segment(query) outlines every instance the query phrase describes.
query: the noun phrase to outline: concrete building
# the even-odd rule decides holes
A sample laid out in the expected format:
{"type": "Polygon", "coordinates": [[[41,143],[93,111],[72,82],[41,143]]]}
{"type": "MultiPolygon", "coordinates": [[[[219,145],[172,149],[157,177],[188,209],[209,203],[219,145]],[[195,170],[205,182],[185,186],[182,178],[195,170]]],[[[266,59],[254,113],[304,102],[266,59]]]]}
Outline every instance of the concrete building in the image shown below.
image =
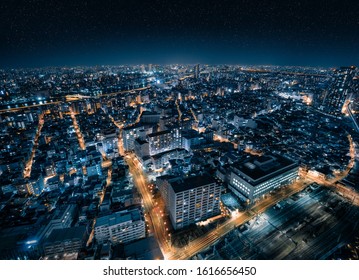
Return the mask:
{"type": "Polygon", "coordinates": [[[199,65],[200,64],[196,64],[194,67],[194,77],[195,79],[199,79],[200,72],[199,65]]]}
{"type": "Polygon", "coordinates": [[[170,217],[172,224],[175,229],[180,229],[194,223],[207,219],[220,213],[219,199],[221,192],[221,187],[214,178],[208,175],[200,175],[186,178],[174,177],[170,176],[164,177],[160,177],[157,184],[165,201],[166,207],[170,217]]]}
{"type": "Polygon", "coordinates": [[[95,227],[95,237],[98,242],[102,244],[110,240],[114,244],[125,243],[145,237],[145,223],[139,210],[137,208],[132,210],[126,210],[114,213],[110,215],[104,216],[97,219],[95,227]]]}
{"type": "Polygon", "coordinates": [[[194,130],[189,130],[185,132],[187,133],[183,133],[182,138],[182,142],[183,148],[187,150],[187,151],[191,151],[192,146],[193,147],[197,147],[201,144],[202,144],[206,141],[204,137],[196,131],[194,130]]]}
{"type": "Polygon", "coordinates": [[[93,161],[86,165],[87,175],[88,177],[97,176],[101,176],[102,174],[102,169],[101,162],[97,162],[93,161]]]}
{"type": "Polygon", "coordinates": [[[170,150],[160,153],[151,156],[152,163],[155,169],[158,169],[166,167],[169,163],[169,160],[174,159],[183,159],[191,154],[186,150],[181,148],[175,148],[177,149],[170,150]]]}
{"type": "Polygon", "coordinates": [[[71,223],[72,224],[78,209],[77,205],[73,204],[68,204],[70,205],[63,205],[57,208],[54,212],[54,213],[44,231],[44,235],[46,238],[56,229],[62,229],[71,227],[71,223]]]}
{"type": "Polygon", "coordinates": [[[133,151],[134,149],[134,143],[135,139],[139,138],[143,138],[144,134],[145,136],[144,126],[140,124],[137,124],[135,125],[123,128],[122,133],[123,142],[123,146],[125,151],[133,151]]]}
{"type": "Polygon", "coordinates": [[[160,114],[156,112],[147,111],[143,111],[141,115],[140,120],[141,123],[156,124],[159,122],[160,118],[160,114]]]}
{"type": "Polygon", "coordinates": [[[248,127],[249,128],[255,129],[257,126],[256,122],[252,119],[246,116],[235,115],[234,117],[233,124],[236,128],[248,127]]]}
{"type": "Polygon", "coordinates": [[[298,175],[299,166],[298,163],[291,160],[283,156],[275,154],[267,154],[269,155],[257,156],[251,156],[247,159],[233,164],[230,177],[230,182],[229,187],[240,199],[244,200],[248,199],[251,201],[260,197],[274,189],[287,184],[295,180],[298,175]]]}
{"type": "Polygon", "coordinates": [[[170,130],[166,130],[162,131],[153,133],[147,135],[147,140],[149,144],[149,149],[150,155],[153,155],[164,152],[171,149],[172,143],[172,134],[170,130]]]}
{"type": "Polygon", "coordinates": [[[137,157],[141,158],[147,156],[149,156],[149,143],[146,141],[139,138],[136,138],[134,142],[134,150],[137,157]]]}
{"type": "Polygon", "coordinates": [[[43,247],[44,253],[44,257],[50,259],[54,258],[58,258],[62,259],[65,254],[77,254],[86,242],[86,226],[81,226],[79,227],[74,227],[70,228],[58,229],[53,230],[51,234],[45,239],[43,247]]]}

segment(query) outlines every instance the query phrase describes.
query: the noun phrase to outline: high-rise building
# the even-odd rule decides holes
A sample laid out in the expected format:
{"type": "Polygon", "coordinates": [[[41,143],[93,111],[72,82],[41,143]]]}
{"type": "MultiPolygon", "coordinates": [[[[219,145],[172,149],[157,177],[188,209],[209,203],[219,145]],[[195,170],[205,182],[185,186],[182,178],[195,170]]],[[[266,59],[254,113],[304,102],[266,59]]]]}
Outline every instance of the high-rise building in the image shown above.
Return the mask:
{"type": "Polygon", "coordinates": [[[149,156],[149,143],[146,141],[139,138],[136,138],[134,142],[134,148],[135,154],[136,154],[138,158],[143,158],[141,157],[149,156]]]}
{"type": "Polygon", "coordinates": [[[335,116],[340,116],[342,113],[343,107],[347,99],[349,99],[354,90],[354,83],[353,79],[355,75],[355,66],[349,67],[342,67],[334,72],[334,81],[332,85],[324,99],[321,108],[326,112],[335,116]]]}
{"type": "Polygon", "coordinates": [[[152,155],[164,152],[170,150],[172,146],[172,134],[170,130],[166,130],[162,131],[153,133],[147,135],[147,140],[149,144],[149,149],[150,155],[152,155]]]}
{"type": "Polygon", "coordinates": [[[276,155],[267,154],[269,155],[257,156],[251,156],[243,161],[233,164],[230,177],[230,182],[229,187],[240,199],[244,200],[248,199],[252,201],[262,196],[276,188],[287,184],[295,180],[298,175],[299,166],[297,162],[280,155],[274,154],[276,155]]]}
{"type": "Polygon", "coordinates": [[[149,144],[149,149],[150,155],[154,155],[160,153],[179,148],[182,148],[182,129],[181,127],[176,125],[177,126],[165,126],[165,128],[169,128],[168,129],[153,133],[148,134],[147,136],[147,140],[149,144]]]}
{"type": "Polygon", "coordinates": [[[194,223],[205,220],[220,213],[220,205],[219,203],[221,191],[221,187],[214,178],[208,175],[201,175],[185,178],[168,176],[161,178],[162,177],[157,178],[157,184],[164,200],[172,224],[175,229],[180,229],[194,223]]]}
{"type": "Polygon", "coordinates": [[[194,68],[194,78],[197,79],[199,78],[200,71],[199,70],[199,64],[196,64],[194,68]]]}
{"type": "Polygon", "coordinates": [[[141,124],[134,124],[136,125],[126,127],[122,129],[123,146],[125,151],[133,151],[134,149],[134,142],[136,138],[141,138],[144,133],[144,126],[141,124]],[[143,131],[143,133],[140,132],[143,131]]]}
{"type": "Polygon", "coordinates": [[[132,210],[126,210],[114,213],[110,215],[104,216],[97,219],[95,227],[95,237],[98,243],[105,243],[106,241],[110,241],[114,244],[123,243],[127,243],[145,237],[145,223],[141,214],[137,208],[132,210]]]}

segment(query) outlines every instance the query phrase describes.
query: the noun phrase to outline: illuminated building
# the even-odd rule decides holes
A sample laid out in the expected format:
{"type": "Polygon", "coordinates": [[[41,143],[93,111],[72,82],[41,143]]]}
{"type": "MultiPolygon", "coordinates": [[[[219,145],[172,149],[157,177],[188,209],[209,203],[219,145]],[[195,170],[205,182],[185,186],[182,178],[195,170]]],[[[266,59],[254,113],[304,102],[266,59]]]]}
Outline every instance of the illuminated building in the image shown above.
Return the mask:
{"type": "Polygon", "coordinates": [[[274,155],[253,156],[240,162],[233,164],[230,179],[229,187],[240,199],[244,200],[248,199],[252,201],[257,198],[259,198],[274,189],[287,184],[295,180],[298,175],[299,164],[281,155],[273,154],[274,155]]]}
{"type": "Polygon", "coordinates": [[[182,131],[181,127],[175,126],[171,127],[168,127],[171,129],[168,129],[161,131],[153,133],[147,135],[147,140],[149,144],[149,151],[150,155],[154,155],[160,153],[179,148],[182,148],[182,131]]]}
{"type": "Polygon", "coordinates": [[[153,133],[147,135],[147,140],[149,144],[149,151],[150,155],[152,155],[166,151],[171,149],[172,143],[172,134],[170,130],[166,130],[162,131],[153,133]]]}
{"type": "Polygon", "coordinates": [[[125,151],[133,151],[135,147],[134,144],[135,139],[137,138],[141,138],[142,135],[143,137],[145,132],[144,130],[144,126],[140,124],[137,124],[135,125],[123,128],[122,133],[123,142],[123,146],[125,151]]]}
{"type": "Polygon", "coordinates": [[[44,179],[42,175],[40,174],[39,176],[33,177],[29,179],[28,180],[28,189],[30,194],[39,195],[40,195],[44,188],[44,179]]]}
{"type": "Polygon", "coordinates": [[[179,229],[200,221],[205,220],[220,213],[219,200],[221,192],[221,187],[214,178],[208,175],[201,175],[185,178],[183,178],[168,176],[157,177],[157,184],[165,201],[166,208],[169,213],[170,219],[174,228],[179,229]]]}
{"type": "Polygon", "coordinates": [[[102,244],[106,242],[106,241],[110,241],[114,244],[123,243],[127,243],[145,237],[145,223],[138,208],[131,210],[126,210],[114,213],[110,215],[104,216],[97,219],[95,227],[95,237],[98,242],[102,244]]]}

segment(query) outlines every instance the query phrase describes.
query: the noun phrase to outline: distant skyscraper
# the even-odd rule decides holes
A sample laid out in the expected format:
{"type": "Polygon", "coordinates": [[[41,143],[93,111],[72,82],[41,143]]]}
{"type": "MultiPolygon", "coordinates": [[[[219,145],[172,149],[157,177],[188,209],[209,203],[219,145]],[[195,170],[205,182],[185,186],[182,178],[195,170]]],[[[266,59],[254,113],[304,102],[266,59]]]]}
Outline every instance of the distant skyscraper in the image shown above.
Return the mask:
{"type": "Polygon", "coordinates": [[[199,69],[199,64],[197,64],[196,66],[195,64],[194,71],[194,78],[197,79],[199,78],[199,72],[200,74],[199,69]]]}
{"type": "Polygon", "coordinates": [[[349,67],[342,67],[335,72],[335,77],[334,81],[325,98],[323,102],[322,109],[326,112],[335,116],[339,116],[342,114],[342,110],[346,100],[349,98],[353,91],[353,79],[355,75],[355,66],[349,67]]]}
{"type": "Polygon", "coordinates": [[[152,70],[152,64],[149,64],[148,67],[148,71],[151,72],[152,70]]]}

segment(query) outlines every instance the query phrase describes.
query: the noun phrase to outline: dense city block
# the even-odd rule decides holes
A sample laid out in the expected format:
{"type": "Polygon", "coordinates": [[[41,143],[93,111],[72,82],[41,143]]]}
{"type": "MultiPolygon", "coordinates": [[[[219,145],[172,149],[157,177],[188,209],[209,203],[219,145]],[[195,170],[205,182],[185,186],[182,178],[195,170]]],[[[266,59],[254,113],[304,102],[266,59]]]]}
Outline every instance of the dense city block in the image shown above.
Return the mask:
{"type": "Polygon", "coordinates": [[[359,180],[358,144],[359,140],[359,70],[353,66],[334,68],[226,65],[167,65],[135,65],[0,70],[0,259],[299,259],[319,259],[358,258],[359,180]]]}

